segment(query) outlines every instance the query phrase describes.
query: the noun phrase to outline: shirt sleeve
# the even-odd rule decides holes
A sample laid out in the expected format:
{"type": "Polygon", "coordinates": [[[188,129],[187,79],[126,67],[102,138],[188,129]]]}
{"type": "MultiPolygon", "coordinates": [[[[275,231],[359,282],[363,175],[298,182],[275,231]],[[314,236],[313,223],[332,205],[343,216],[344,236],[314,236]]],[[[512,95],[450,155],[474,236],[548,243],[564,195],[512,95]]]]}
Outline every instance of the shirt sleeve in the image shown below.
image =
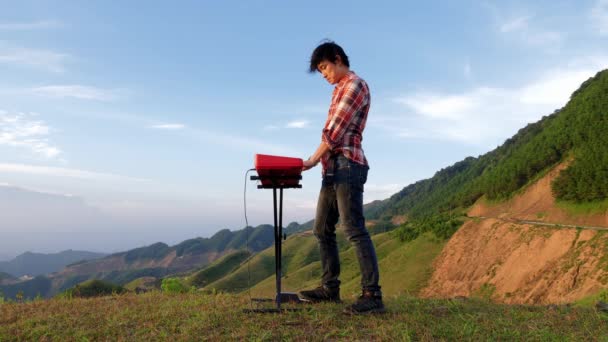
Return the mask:
{"type": "Polygon", "coordinates": [[[332,151],[341,146],[343,136],[344,136],[357,113],[359,113],[368,101],[368,92],[363,81],[359,79],[357,79],[347,85],[343,95],[339,100],[330,116],[329,124],[323,129],[322,136],[322,141],[328,145],[332,151]]]}

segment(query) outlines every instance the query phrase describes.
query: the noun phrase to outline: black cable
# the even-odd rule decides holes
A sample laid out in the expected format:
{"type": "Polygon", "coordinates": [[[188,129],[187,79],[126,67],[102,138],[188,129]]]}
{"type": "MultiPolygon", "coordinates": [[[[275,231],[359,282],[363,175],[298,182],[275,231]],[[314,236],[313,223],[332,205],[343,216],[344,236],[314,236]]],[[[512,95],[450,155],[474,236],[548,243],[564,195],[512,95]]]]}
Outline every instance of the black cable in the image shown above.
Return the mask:
{"type": "MultiPolygon", "coordinates": [[[[249,227],[247,215],[246,197],[246,193],[248,177],[248,172],[257,170],[254,168],[246,171],[245,177],[244,190],[244,213],[246,225],[245,229],[246,231],[246,251],[250,254],[249,247],[249,227]]],[[[250,261],[253,254],[247,258],[248,283],[247,286],[248,290],[249,302],[250,302],[251,310],[253,310],[253,306],[252,302],[253,302],[251,295],[251,286],[250,261]]]]}

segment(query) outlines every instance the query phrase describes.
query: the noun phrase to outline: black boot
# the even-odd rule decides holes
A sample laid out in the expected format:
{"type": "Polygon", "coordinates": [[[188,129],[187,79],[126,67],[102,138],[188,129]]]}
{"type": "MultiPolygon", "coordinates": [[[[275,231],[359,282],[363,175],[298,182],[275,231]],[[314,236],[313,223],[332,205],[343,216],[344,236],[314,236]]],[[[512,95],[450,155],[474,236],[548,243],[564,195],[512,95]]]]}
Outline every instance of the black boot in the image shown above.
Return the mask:
{"type": "Polygon", "coordinates": [[[340,302],[339,288],[328,288],[324,286],[320,286],[312,290],[305,290],[300,292],[300,295],[306,300],[313,302],[340,302]]]}
{"type": "Polygon", "coordinates": [[[343,311],[343,313],[351,315],[366,314],[378,313],[382,313],[386,312],[382,299],[382,295],[380,291],[370,291],[364,290],[362,294],[355,303],[351,305],[346,307],[343,311]]]}

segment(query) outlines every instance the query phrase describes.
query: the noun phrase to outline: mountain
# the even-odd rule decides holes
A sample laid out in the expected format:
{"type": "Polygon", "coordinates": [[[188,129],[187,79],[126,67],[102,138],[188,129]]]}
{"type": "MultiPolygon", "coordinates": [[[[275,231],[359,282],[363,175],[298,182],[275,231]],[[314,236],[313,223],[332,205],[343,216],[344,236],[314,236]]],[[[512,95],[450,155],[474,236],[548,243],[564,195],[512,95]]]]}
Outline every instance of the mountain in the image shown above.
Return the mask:
{"type": "Polygon", "coordinates": [[[0,272],[0,285],[12,283],[16,281],[18,280],[13,276],[9,274],[4,272],[0,272]]]}
{"type": "MultiPolygon", "coordinates": [[[[93,260],[78,260],[45,276],[40,276],[30,280],[8,286],[0,286],[0,291],[10,298],[22,290],[26,298],[32,298],[38,295],[49,297],[90,279],[99,279],[119,285],[124,285],[136,279],[143,277],[153,277],[158,278],[190,271],[200,269],[225,255],[240,250],[247,249],[251,252],[255,253],[265,249],[274,242],[274,230],[272,225],[261,225],[256,227],[249,227],[236,231],[225,229],[219,231],[209,238],[197,238],[186,240],[174,246],[160,242],[147,246],[109,255],[93,260]]],[[[17,260],[29,259],[32,253],[26,253],[17,260]]]]}
{"type": "Polygon", "coordinates": [[[521,129],[511,138],[494,150],[478,157],[469,157],[439,171],[431,178],[414,183],[387,199],[367,208],[366,213],[368,218],[387,222],[397,215],[407,216],[408,222],[401,231],[406,235],[430,230],[438,235],[446,238],[452,235],[463,222],[461,218],[469,207],[482,197],[489,201],[504,201],[560,163],[569,162],[566,167],[552,182],[551,187],[557,201],[566,205],[591,205],[604,202],[608,197],[608,140],[608,115],[605,110],[608,106],[608,71],[604,70],[586,81],[572,95],[566,106],[521,129]]]}
{"type": "Polygon", "coordinates": [[[9,261],[0,262],[0,271],[5,272],[17,277],[20,277],[25,275],[34,276],[42,275],[58,271],[70,264],[78,261],[101,258],[107,254],[83,251],[66,250],[58,253],[47,254],[27,252],[20,255],[9,261]]]}

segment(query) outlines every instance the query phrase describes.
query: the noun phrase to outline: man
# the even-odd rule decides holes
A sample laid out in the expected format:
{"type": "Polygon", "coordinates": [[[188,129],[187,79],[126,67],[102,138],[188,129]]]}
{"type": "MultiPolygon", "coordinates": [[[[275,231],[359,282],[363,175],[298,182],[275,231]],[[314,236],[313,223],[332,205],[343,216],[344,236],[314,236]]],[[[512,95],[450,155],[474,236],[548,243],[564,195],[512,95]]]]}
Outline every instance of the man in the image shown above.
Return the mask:
{"type": "Polygon", "coordinates": [[[322,162],[322,185],[319,196],[313,230],[318,240],[323,271],[322,285],[315,289],[300,292],[301,296],[313,302],[331,301],[339,302],[340,270],[339,255],[335,233],[337,221],[340,217],[347,237],[355,247],[361,273],[362,294],[355,303],[345,308],[344,312],[348,314],[377,313],[385,311],[379,284],[379,273],[375,249],[365,225],[363,213],[363,186],[366,181],[369,167],[361,145],[362,137],[370,105],[370,94],[366,82],[351,71],[348,57],[340,46],[330,41],[318,46],[312,54],[310,62],[310,73],[319,72],[331,84],[335,85],[327,119],[322,132],[321,143],[313,155],[304,162],[303,171],[308,170],[322,162]]]}

